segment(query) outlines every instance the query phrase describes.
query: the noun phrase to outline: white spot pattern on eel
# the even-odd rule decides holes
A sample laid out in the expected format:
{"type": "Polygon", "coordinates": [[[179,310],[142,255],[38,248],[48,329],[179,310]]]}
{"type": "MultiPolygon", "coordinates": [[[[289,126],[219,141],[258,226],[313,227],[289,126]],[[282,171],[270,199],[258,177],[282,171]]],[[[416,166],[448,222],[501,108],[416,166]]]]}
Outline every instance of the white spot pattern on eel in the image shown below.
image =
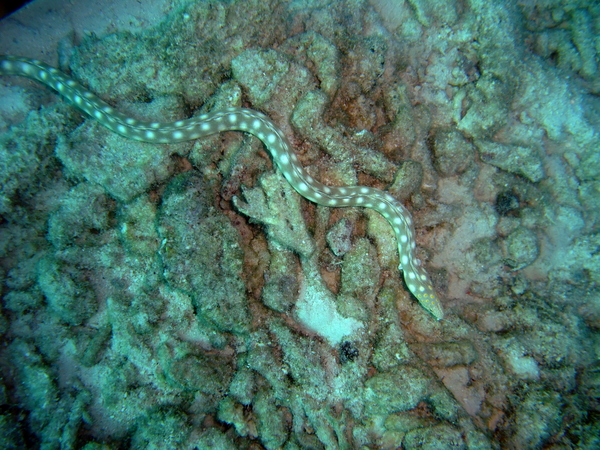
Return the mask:
{"type": "Polygon", "coordinates": [[[410,215],[403,205],[390,195],[375,188],[359,186],[333,187],[324,185],[315,180],[300,166],[288,140],[278,128],[262,113],[245,108],[230,108],[188,119],[167,123],[141,121],[125,116],[56,69],[40,61],[14,56],[0,56],[0,74],[24,76],[38,81],[55,90],[78,108],[112,131],[127,138],[152,143],[173,143],[193,140],[219,132],[235,130],[250,133],[262,141],[270,153],[276,165],[287,180],[300,195],[317,204],[332,207],[360,206],[370,208],[380,213],[391,225],[397,238],[401,269],[407,286],[423,307],[439,320],[443,318],[443,309],[428,277],[415,256],[415,232],[410,215]]]}

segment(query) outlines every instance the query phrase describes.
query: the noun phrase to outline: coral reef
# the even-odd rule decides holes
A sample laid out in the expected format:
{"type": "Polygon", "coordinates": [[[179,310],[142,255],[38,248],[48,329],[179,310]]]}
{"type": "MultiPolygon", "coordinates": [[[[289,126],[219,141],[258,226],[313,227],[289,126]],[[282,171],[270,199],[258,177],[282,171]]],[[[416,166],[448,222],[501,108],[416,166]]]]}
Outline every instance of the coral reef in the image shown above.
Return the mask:
{"type": "Polygon", "coordinates": [[[61,69],[122,112],[142,120],[175,121],[232,106],[262,110],[284,131],[308,175],[330,186],[363,185],[386,190],[411,211],[415,224],[416,253],[442,297],[446,317],[439,322],[419,306],[402,280],[394,232],[382,216],[368,209],[322,207],[299,196],[277,170],[259,140],[247,134],[230,131],[187,143],[153,144],[130,141],[111,132],[54,96],[37,96],[40,85],[2,76],[0,123],[0,255],[1,259],[0,448],[167,449],[521,449],[598,448],[600,444],[600,276],[599,62],[600,9],[591,2],[460,2],[363,0],[341,1],[216,1],[182,2],[163,21],[140,32],[93,36],[60,48],[61,69]]]}

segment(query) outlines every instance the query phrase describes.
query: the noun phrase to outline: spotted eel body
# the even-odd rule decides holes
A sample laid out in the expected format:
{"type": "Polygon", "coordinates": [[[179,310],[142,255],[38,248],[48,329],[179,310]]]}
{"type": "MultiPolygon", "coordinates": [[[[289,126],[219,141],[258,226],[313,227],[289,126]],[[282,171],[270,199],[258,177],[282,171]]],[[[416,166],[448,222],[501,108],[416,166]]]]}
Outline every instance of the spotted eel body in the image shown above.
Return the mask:
{"type": "Polygon", "coordinates": [[[390,195],[375,188],[358,186],[334,187],[323,185],[308,174],[300,164],[287,139],[279,129],[262,113],[245,108],[230,108],[183,120],[167,123],[141,121],[125,116],[56,69],[40,61],[14,56],[0,56],[0,74],[24,76],[38,81],[55,90],[84,112],[112,131],[127,138],[150,143],[173,143],[193,140],[219,132],[235,130],[250,133],[262,141],[272,156],[273,160],[286,179],[300,195],[317,204],[332,207],[360,206],[370,208],[380,213],[391,225],[396,235],[401,263],[399,267],[403,271],[406,284],[424,308],[439,320],[443,318],[443,310],[430,281],[415,255],[415,233],[410,215],[406,208],[390,195]]]}

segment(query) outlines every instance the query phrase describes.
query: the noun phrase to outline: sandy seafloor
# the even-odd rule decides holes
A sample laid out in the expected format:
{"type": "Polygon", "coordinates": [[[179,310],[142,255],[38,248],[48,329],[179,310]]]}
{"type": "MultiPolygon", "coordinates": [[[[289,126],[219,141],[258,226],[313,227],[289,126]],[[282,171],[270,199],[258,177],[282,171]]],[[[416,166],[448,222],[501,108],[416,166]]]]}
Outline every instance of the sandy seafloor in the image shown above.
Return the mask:
{"type": "Polygon", "coordinates": [[[501,449],[600,449],[600,233],[600,6],[594,1],[318,1],[177,1],[114,12],[75,2],[85,13],[22,24],[13,16],[2,23],[18,24],[0,38],[0,53],[17,52],[55,65],[120,111],[141,120],[173,121],[232,106],[253,108],[267,114],[289,138],[302,166],[315,178],[330,186],[364,185],[386,190],[407,207],[416,223],[416,251],[442,300],[446,317],[437,322],[408,291],[399,270],[396,240],[385,220],[370,209],[320,207],[300,197],[279,174],[260,140],[239,132],[225,132],[185,144],[143,144],[113,134],[41,84],[13,76],[0,77],[0,266],[2,302],[0,312],[0,447],[8,449],[501,449]]]}

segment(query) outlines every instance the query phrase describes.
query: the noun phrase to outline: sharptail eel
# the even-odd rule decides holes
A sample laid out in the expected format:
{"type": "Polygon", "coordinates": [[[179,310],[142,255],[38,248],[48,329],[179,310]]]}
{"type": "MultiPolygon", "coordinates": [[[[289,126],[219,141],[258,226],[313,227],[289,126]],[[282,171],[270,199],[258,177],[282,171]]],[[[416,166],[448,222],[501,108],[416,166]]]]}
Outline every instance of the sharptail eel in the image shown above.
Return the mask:
{"type": "Polygon", "coordinates": [[[307,199],[320,205],[331,207],[364,207],[373,209],[382,215],[393,228],[397,240],[400,259],[399,269],[403,271],[406,285],[423,307],[439,320],[443,318],[443,309],[428,277],[415,255],[415,233],[411,217],[406,208],[390,195],[375,188],[360,186],[335,187],[323,185],[308,174],[300,164],[288,140],[278,128],[263,113],[243,108],[230,108],[191,118],[168,123],[141,121],[125,116],[58,70],[39,61],[17,56],[0,56],[0,74],[24,76],[36,80],[58,92],[75,106],[112,131],[127,138],[150,143],[173,143],[193,140],[216,133],[235,130],[252,134],[263,142],[279,170],[298,193],[307,199]]]}

